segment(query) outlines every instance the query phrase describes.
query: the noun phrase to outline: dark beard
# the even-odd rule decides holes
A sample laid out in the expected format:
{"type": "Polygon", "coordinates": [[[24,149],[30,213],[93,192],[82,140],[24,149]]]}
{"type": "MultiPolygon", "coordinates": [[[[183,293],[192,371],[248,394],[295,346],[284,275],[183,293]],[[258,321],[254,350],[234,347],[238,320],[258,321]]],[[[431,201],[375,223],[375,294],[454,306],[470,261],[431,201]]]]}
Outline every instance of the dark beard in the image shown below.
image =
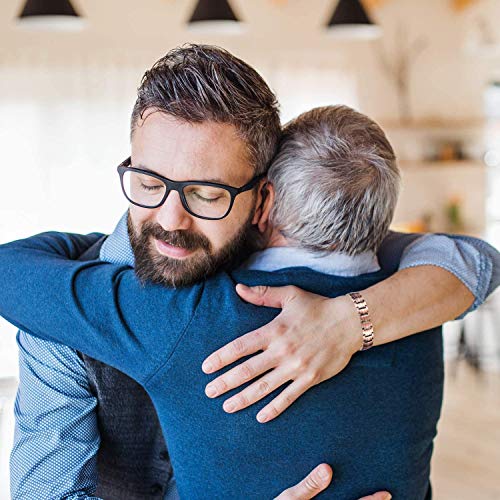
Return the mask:
{"type": "Polygon", "coordinates": [[[131,222],[130,213],[127,222],[129,236],[135,259],[135,272],[141,283],[149,282],[174,287],[186,286],[203,280],[220,271],[228,271],[236,268],[252,254],[263,248],[263,239],[257,229],[251,222],[251,215],[240,229],[236,236],[214,255],[211,251],[211,245],[209,241],[204,235],[185,231],[165,231],[159,224],[151,222],[145,222],[137,233],[131,222]],[[201,250],[201,255],[184,259],[174,259],[159,253],[155,248],[154,239],[158,239],[173,245],[192,250],[201,250]]]}

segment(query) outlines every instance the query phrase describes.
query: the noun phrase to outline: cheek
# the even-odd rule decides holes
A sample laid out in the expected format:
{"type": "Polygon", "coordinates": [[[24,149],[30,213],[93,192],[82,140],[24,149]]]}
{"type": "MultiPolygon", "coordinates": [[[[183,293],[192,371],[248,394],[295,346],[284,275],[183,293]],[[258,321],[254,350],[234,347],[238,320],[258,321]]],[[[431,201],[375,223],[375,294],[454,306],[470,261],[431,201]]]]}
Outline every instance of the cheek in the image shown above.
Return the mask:
{"type": "Polygon", "coordinates": [[[225,219],[218,221],[211,221],[199,220],[196,226],[193,230],[198,233],[203,235],[208,238],[212,247],[212,251],[216,252],[226,244],[236,232],[238,228],[238,225],[235,226],[234,222],[227,221],[225,219]]]}
{"type": "Polygon", "coordinates": [[[236,201],[229,215],[225,218],[219,221],[210,221],[198,220],[197,225],[197,230],[208,237],[212,245],[213,250],[217,251],[226,245],[236,235],[253,212],[254,205],[251,200],[240,200],[244,203],[238,203],[236,201]]]}
{"type": "Polygon", "coordinates": [[[129,212],[133,227],[136,228],[141,227],[143,223],[149,220],[153,220],[155,210],[141,208],[135,205],[130,205],[129,212]]]}

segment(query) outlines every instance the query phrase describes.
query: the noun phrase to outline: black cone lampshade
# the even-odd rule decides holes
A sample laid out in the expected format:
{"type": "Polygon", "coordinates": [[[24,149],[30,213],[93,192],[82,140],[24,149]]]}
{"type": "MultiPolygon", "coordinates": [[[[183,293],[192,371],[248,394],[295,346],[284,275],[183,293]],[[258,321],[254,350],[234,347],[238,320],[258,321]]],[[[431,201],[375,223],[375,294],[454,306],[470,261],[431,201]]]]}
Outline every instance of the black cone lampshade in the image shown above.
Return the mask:
{"type": "Polygon", "coordinates": [[[238,20],[227,0],[199,0],[189,21],[190,23],[208,21],[238,21],[238,20]]]}
{"type": "Polygon", "coordinates": [[[83,19],[73,6],[69,0],[26,0],[23,8],[18,17],[19,23],[25,26],[29,26],[52,29],[77,29],[83,26],[83,19]]]}
{"type": "Polygon", "coordinates": [[[360,0],[339,0],[337,5],[327,26],[331,34],[343,38],[361,38],[368,39],[375,38],[381,35],[381,28],[372,21],[363,6],[360,0]]]}
{"type": "Polygon", "coordinates": [[[239,32],[242,24],[234,12],[227,0],[198,0],[194,10],[188,22],[190,29],[215,31],[232,32],[239,32]]]}

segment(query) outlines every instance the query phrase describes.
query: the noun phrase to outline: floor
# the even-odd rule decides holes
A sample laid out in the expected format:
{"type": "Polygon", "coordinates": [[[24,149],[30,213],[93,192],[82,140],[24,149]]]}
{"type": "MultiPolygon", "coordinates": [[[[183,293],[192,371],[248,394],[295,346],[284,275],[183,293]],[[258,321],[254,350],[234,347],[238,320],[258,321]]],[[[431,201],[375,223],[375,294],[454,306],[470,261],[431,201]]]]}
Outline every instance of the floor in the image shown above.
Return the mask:
{"type": "MultiPolygon", "coordinates": [[[[500,373],[476,373],[465,365],[452,363],[447,366],[447,377],[443,412],[433,460],[432,477],[435,500],[500,500],[500,373]]],[[[12,399],[14,392],[13,378],[0,383],[0,500],[9,498],[7,490],[8,481],[7,471],[8,455],[11,444],[12,414],[12,399]]]]}
{"type": "Polygon", "coordinates": [[[438,431],[432,469],[432,480],[436,500],[500,500],[500,373],[477,373],[464,364],[451,363],[447,367],[447,374],[443,412],[438,431]]]}

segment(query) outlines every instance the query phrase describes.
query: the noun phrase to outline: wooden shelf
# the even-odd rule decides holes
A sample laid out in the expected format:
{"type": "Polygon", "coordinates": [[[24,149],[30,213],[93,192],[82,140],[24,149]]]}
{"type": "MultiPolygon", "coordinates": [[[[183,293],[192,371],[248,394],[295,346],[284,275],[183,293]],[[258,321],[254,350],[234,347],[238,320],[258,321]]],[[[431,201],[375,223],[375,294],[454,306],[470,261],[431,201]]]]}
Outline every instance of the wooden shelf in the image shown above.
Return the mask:
{"type": "Polygon", "coordinates": [[[381,121],[380,124],[382,128],[388,132],[398,132],[425,133],[429,134],[452,131],[457,132],[482,133],[486,127],[490,125],[490,121],[485,119],[478,118],[476,119],[453,120],[431,119],[413,121],[407,124],[394,121],[381,121]]]}
{"type": "Polygon", "coordinates": [[[432,168],[437,169],[460,168],[471,168],[486,169],[486,166],[483,161],[471,159],[469,160],[456,160],[448,161],[426,160],[403,160],[399,161],[399,165],[402,170],[425,169],[432,168]]]}

